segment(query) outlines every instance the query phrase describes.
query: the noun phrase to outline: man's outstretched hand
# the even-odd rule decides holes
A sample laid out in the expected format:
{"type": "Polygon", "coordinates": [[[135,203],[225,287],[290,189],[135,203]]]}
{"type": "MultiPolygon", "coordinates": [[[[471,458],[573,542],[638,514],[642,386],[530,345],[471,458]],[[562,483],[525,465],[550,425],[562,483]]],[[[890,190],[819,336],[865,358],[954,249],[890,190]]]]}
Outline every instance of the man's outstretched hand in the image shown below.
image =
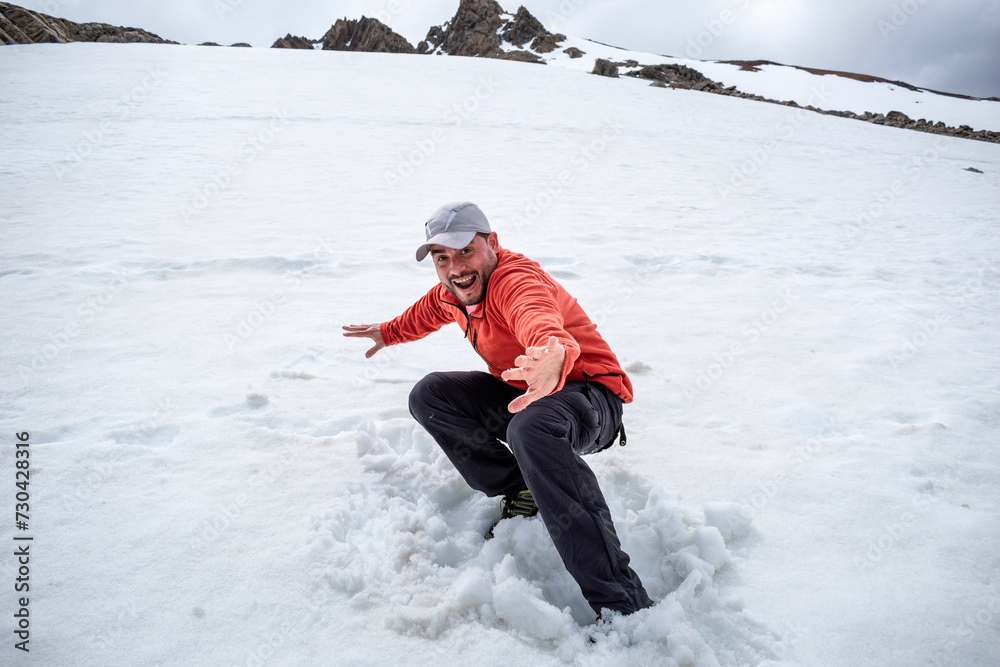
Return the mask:
{"type": "Polygon", "coordinates": [[[528,347],[524,354],[515,359],[516,368],[506,370],[500,375],[504,381],[523,380],[529,385],[527,392],[518,397],[508,405],[508,409],[512,414],[521,411],[533,402],[550,394],[556,389],[561,378],[566,351],[555,336],[551,336],[545,347],[528,347]]]}
{"type": "Polygon", "coordinates": [[[374,341],[375,345],[366,352],[365,357],[370,359],[373,355],[386,346],[383,340],[380,330],[380,324],[375,324],[353,325],[345,325],[342,327],[346,333],[342,334],[346,337],[367,337],[374,341]]]}

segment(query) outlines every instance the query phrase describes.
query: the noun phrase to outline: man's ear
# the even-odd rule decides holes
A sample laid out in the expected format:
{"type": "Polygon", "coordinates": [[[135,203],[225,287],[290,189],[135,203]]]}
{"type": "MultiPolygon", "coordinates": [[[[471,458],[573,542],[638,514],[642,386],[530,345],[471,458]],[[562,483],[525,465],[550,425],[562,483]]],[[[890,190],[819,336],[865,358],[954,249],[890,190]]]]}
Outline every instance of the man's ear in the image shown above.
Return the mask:
{"type": "Polygon", "coordinates": [[[487,242],[490,249],[495,252],[499,249],[498,236],[496,232],[491,232],[487,238],[487,242]]]}

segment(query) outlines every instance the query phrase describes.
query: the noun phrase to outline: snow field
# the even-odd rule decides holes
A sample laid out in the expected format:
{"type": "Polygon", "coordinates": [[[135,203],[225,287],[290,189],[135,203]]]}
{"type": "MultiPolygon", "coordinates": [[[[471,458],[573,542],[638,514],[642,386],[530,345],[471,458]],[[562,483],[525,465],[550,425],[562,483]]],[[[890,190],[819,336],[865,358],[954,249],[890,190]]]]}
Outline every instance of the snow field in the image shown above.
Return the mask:
{"type": "MultiPolygon", "coordinates": [[[[31,431],[34,556],[32,655],[14,657],[23,664],[440,664],[767,664],[989,664],[1000,643],[995,629],[998,399],[996,199],[1000,161],[996,146],[880,127],[768,105],[529,65],[474,59],[72,43],[0,50],[0,123],[8,197],[0,214],[0,298],[3,304],[3,432],[31,431]],[[505,246],[536,258],[581,301],[632,375],[637,400],[625,409],[630,445],[591,458],[635,567],[659,604],[588,639],[587,606],[559,566],[539,520],[514,520],[481,543],[497,504],[468,491],[405,410],[409,387],[428,371],[481,367],[456,327],[364,360],[364,343],[340,338],[340,324],[386,320],[430,287],[434,275],[412,259],[423,217],[443,201],[468,198],[482,205],[505,246]]],[[[10,637],[9,596],[0,598],[1,632],[10,637]]]]}

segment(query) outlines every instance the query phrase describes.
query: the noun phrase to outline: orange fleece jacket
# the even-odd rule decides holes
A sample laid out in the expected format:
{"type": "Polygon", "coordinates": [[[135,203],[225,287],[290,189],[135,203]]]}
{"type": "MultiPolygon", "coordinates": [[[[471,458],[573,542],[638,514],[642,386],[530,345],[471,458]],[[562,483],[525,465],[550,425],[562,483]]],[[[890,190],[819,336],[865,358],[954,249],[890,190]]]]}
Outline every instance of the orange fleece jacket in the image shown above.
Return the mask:
{"type": "MultiPolygon", "coordinates": [[[[530,346],[544,346],[552,335],[567,349],[561,379],[555,391],[562,389],[565,383],[590,379],[606,386],[627,403],[632,401],[632,385],[613,352],[576,300],[535,262],[519,254],[499,247],[497,266],[488,281],[486,297],[472,316],[440,282],[430,289],[422,298],[393,320],[381,324],[380,329],[384,344],[391,345],[418,340],[452,322],[459,324],[475,350],[485,361],[491,373],[499,379],[503,371],[515,367],[514,360],[530,346]]],[[[524,381],[509,381],[512,386],[528,389],[524,381]]]]}

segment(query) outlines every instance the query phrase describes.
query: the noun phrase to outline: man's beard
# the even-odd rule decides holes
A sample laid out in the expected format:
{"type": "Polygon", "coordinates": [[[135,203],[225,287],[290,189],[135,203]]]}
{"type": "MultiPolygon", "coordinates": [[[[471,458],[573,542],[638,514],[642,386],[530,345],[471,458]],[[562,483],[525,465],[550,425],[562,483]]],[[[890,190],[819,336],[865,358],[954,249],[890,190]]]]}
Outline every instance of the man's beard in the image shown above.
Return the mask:
{"type": "Polygon", "coordinates": [[[462,296],[457,288],[452,283],[450,279],[444,286],[465,306],[473,306],[479,304],[485,299],[488,282],[488,277],[481,272],[476,272],[466,274],[461,278],[466,278],[473,274],[476,278],[474,283],[475,291],[470,295],[462,296]]]}

